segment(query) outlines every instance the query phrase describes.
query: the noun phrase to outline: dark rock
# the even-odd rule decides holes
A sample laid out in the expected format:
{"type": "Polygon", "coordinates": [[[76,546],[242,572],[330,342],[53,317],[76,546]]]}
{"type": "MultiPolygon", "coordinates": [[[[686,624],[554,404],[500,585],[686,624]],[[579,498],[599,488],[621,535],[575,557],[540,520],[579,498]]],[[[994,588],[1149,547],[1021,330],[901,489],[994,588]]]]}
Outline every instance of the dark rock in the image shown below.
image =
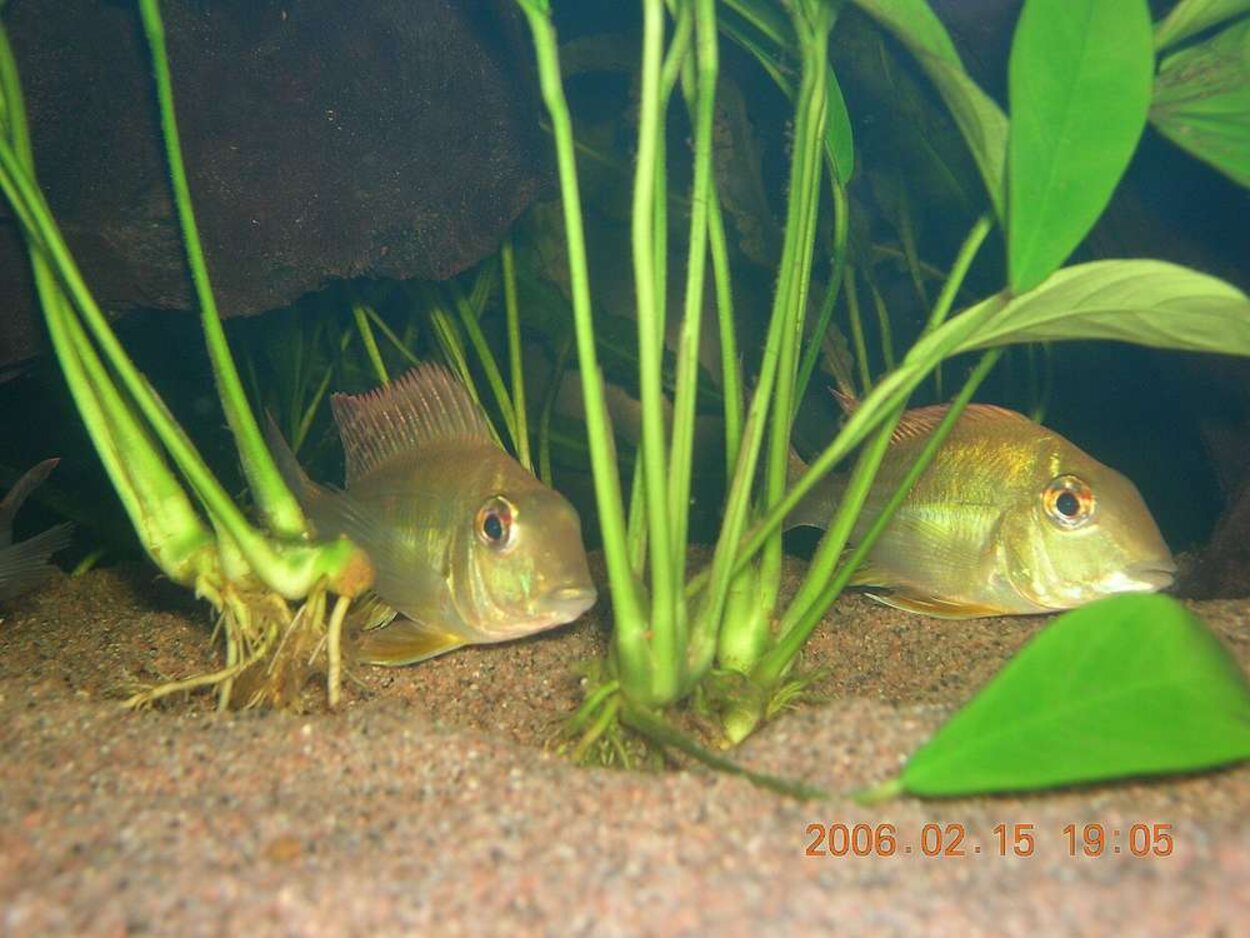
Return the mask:
{"type": "MultiPolygon", "coordinates": [[[[356,277],[447,278],[483,258],[547,180],[527,33],[509,0],[384,0],[357,5],[334,0],[167,0],[163,5],[177,110],[192,193],[217,298],[225,316],[281,307],[330,280],[356,277]]],[[[146,46],[135,5],[82,0],[26,0],[8,6],[4,16],[24,84],[41,182],[91,288],[106,309],[189,308],[193,306],[164,163],[146,46]]],[[[30,356],[41,342],[22,244],[11,221],[0,237],[0,366],[30,356]]]]}

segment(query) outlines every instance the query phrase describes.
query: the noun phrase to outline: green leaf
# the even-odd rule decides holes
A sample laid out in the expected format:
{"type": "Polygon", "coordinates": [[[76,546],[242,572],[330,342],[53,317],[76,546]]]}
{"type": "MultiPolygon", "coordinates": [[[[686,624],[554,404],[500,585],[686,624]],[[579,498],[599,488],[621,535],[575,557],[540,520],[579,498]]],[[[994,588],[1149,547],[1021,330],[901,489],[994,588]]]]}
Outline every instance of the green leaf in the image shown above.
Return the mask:
{"type": "Polygon", "coordinates": [[[968,75],[942,23],[923,0],[855,0],[856,4],[905,45],[932,81],[951,113],[981,173],[991,202],[999,219],[1004,217],[1004,191],[1003,180],[1008,134],[1008,121],[1001,109],[968,75]]]}
{"type": "Polygon", "coordinates": [[[915,343],[899,366],[875,386],[846,421],[842,432],[851,447],[859,444],[885,414],[903,402],[941,360],[965,352],[1017,343],[1071,339],[1110,339],[1155,347],[1250,356],[1250,298],[1223,280],[1170,263],[1150,260],[1110,260],[1078,265],[1058,271],[1027,295],[997,294],[960,313],[915,343]]]}
{"type": "Polygon", "coordinates": [[[1145,125],[1150,102],[1153,62],[1151,27],[1146,0],[1027,0],[1018,23],[1009,64],[1010,132],[1008,144],[1008,256],[1011,287],[1019,293],[1030,289],[1059,267],[1084,238],[1106,206],[1130,160],[1145,125]]]}
{"type": "Polygon", "coordinates": [[[1250,758],[1250,684],[1230,654],[1198,618],[1173,599],[1159,595],[1125,593],[1062,615],[1038,635],[970,702],[913,755],[898,778],[904,790],[917,795],[944,796],[1041,788],[1132,776],[1201,770],[1250,758]]]}
{"type": "Polygon", "coordinates": [[[1250,0],[1181,0],[1155,29],[1154,40],[1156,49],[1161,51],[1228,19],[1250,12],[1250,0]]]}
{"type": "Polygon", "coordinates": [[[825,134],[825,148],[834,177],[844,185],[850,183],[854,170],[854,142],[851,122],[841,88],[833,69],[829,68],[827,72],[827,110],[825,134]]]}
{"type": "Polygon", "coordinates": [[[993,100],[959,67],[922,55],[917,58],[937,87],[961,132],[985,183],[988,195],[997,217],[1003,219],[1006,209],[1004,179],[1006,156],[1009,138],[1007,117],[993,100]]]}
{"type": "Polygon", "coordinates": [[[1231,26],[1202,43],[1182,50],[1165,58],[1156,81],[1150,117],[1158,131],[1194,156],[1210,164],[1242,186],[1250,189],[1250,18],[1231,26]]]}
{"type": "Polygon", "coordinates": [[[1110,260],[1078,265],[1059,271],[1032,292],[1003,304],[1001,298],[991,298],[952,319],[947,325],[972,330],[955,346],[953,354],[1008,344],[1073,339],[1109,339],[1162,348],[1250,356],[1250,297],[1218,278],[1163,261],[1143,260],[1110,260]],[[988,321],[978,325],[977,320],[988,315],[988,321]]]}
{"type": "Polygon", "coordinates": [[[962,64],[952,40],[940,20],[924,0],[855,0],[856,5],[866,12],[892,33],[915,54],[922,53],[934,59],[962,69],[962,64]]]}

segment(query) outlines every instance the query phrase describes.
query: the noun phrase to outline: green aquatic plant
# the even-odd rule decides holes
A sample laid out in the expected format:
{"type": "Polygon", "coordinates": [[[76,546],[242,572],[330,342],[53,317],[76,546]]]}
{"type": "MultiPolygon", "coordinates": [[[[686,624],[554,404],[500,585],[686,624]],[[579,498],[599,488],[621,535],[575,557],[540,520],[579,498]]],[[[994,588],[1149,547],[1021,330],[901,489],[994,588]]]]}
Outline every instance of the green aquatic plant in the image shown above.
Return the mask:
{"type": "MultiPolygon", "coordinates": [[[[1240,40],[1245,5],[1224,0],[1186,0],[1150,35],[1144,0],[1027,0],[1012,50],[1010,117],[969,78],[944,28],[922,0],[855,0],[855,6],[908,49],[951,113],[984,185],[983,213],[970,228],[932,304],[921,337],[876,381],[838,434],[795,483],[786,478],[792,425],[844,282],[848,284],[849,180],[855,165],[851,125],[828,54],[843,5],[815,0],[725,0],[645,0],[632,222],[642,440],[629,487],[621,479],[595,338],[604,325],[593,316],[573,135],[548,0],[518,0],[534,33],[540,84],[555,143],[567,240],[574,340],[615,623],[610,665],[577,718],[584,750],[609,740],[622,720],[662,742],[728,767],[671,729],[663,710],[697,694],[718,714],[725,737],[737,742],[802,689],[806,678],[795,669],[801,648],[889,520],[888,510],[849,551],[850,534],[910,394],[946,359],[975,351],[981,355],[891,503],[899,504],[1008,344],[1081,338],[1115,339],[1163,347],[1250,354],[1250,299],[1216,278],[1157,260],[1105,261],[1061,267],[1092,225],[1122,174],[1143,127],[1140,75],[1156,76],[1149,117],[1163,128],[1185,78],[1185,53],[1202,58],[1207,42],[1240,40]],[[750,381],[740,370],[730,257],[712,161],[721,36],[746,48],[793,101],[795,110],[784,236],[763,354],[750,381]],[[722,352],[720,391],[728,480],[721,526],[707,567],[687,571],[702,298],[710,286],[722,352]],[[824,475],[854,456],[848,487],[795,595],[782,599],[780,526],[787,513],[824,475]],[[678,94],[693,127],[684,303],[667,310],[670,204],[666,120],[678,94]],[[1006,239],[1008,263],[1002,290],[954,313],[971,266],[995,230],[1006,239]],[[1135,81],[1132,113],[1121,113],[1101,74],[1073,66],[1040,81],[1051,62],[1115,62],[1135,81]],[[816,259],[824,185],[833,211],[829,256],[816,259]],[[681,322],[671,382],[665,370],[666,319],[681,322]],[[1125,40],[1099,16],[1109,9],[1137,24],[1125,40]],[[1097,120],[1076,120],[1070,103],[1085,95],[1097,120]],[[823,295],[806,330],[813,281],[823,272],[823,295]],[[1071,136],[1046,136],[1057,119],[1071,136]],[[1092,28],[1063,28],[1063,17],[1092,28]]],[[[368,558],[346,540],[318,544],[261,440],[217,317],[182,163],[157,0],[139,0],[152,55],[167,159],[214,377],[261,523],[254,525],[235,505],[144,376],[133,366],[79,273],[36,182],[17,73],[6,39],[0,42],[0,183],[24,232],[53,347],[88,431],[146,550],[165,574],[210,600],[220,612],[227,662],[220,671],[136,693],[133,704],[194,687],[215,686],[222,704],[290,703],[313,666],[325,670],[330,705],[339,701],[342,618],[372,577],[368,558]]],[[[423,295],[435,341],[462,375],[480,368],[508,439],[524,454],[530,439],[519,364],[522,317],[510,249],[501,256],[511,387],[479,323],[493,273],[423,295]]],[[[1242,738],[1220,735],[1215,746],[1171,747],[1163,759],[1082,765],[1051,777],[1030,776],[1012,748],[985,756],[992,768],[965,782],[966,791],[1012,777],[1044,785],[1134,771],[1202,767],[1247,755],[1242,738]]],[[[1174,661],[1203,660],[1227,680],[1214,704],[1236,721],[1245,679],[1214,653],[1203,629],[1186,620],[1168,638],[1174,661]]],[[[387,350],[402,344],[367,302],[352,306],[351,327],[376,378],[388,379],[387,350]]],[[[1037,657],[1020,664],[974,713],[1015,726],[1037,657]]],[[[292,417],[301,428],[326,389],[321,383],[293,395],[292,417]]],[[[1239,155],[1199,141],[1191,149],[1237,178],[1239,155]]],[[[1161,607],[1116,600],[1122,621],[1175,617],[1161,607]]],[[[967,731],[957,723],[933,744],[939,754],[966,743],[967,731]]],[[[1115,730],[1124,712],[1096,707],[1082,718],[1115,730]]],[[[915,791],[938,756],[920,754],[910,777],[915,791]]],[[[1136,636],[1119,628],[1103,648],[1112,657],[1136,636]]],[[[903,245],[920,296],[926,295],[914,246],[903,245]]],[[[1209,124],[1208,142],[1236,137],[1209,124]]],[[[889,313],[874,294],[880,320],[889,313]]]]}
{"type": "MultiPolygon", "coordinates": [[[[638,471],[624,499],[597,356],[574,142],[549,0],[517,0],[531,28],[560,177],[582,390],[614,615],[610,679],[590,696],[576,723],[594,735],[621,719],[657,736],[661,711],[690,697],[717,673],[737,672],[753,689],[719,701],[724,736],[735,743],[756,728],[771,699],[793,693],[801,648],[888,520],[888,511],[852,550],[847,549],[854,522],[909,396],[944,360],[980,349],[982,355],[891,504],[897,507],[1006,345],[1096,337],[1170,348],[1250,355],[1250,299],[1221,280],[1173,264],[1144,260],[1104,261],[1060,267],[1092,227],[1122,176],[1145,124],[1156,60],[1145,0],[1027,0],[1015,37],[1011,60],[1010,118],[967,74],[945,29],[923,0],[855,0],[854,5],[905,46],[936,89],[958,127],[984,186],[984,213],[969,230],[915,344],[870,390],[830,444],[791,487],[785,478],[791,431],[799,396],[810,376],[846,265],[847,182],[853,167],[851,129],[827,53],[841,4],[807,0],[726,0],[644,0],[632,233],[643,428],[638,471]],[[710,169],[720,33],[752,52],[795,103],[784,242],[763,354],[748,397],[736,357],[723,361],[726,446],[731,466],[721,524],[710,565],[686,577],[693,368],[707,260],[711,258],[719,329],[735,349],[732,295],[718,195],[710,169]],[[665,426],[659,362],[668,311],[665,307],[668,165],[663,128],[678,86],[690,118],[693,144],[685,293],[671,431],[665,426]],[[813,485],[857,451],[846,492],[794,597],[781,599],[781,522],[813,485]],[[951,315],[970,268],[987,238],[997,230],[1008,245],[1007,281],[1001,291],[951,315]],[[834,221],[828,280],[811,341],[802,345],[812,283],[822,180],[831,186],[834,221]]],[[[1178,750],[1169,768],[1195,764],[1178,750]]],[[[1239,744],[1223,753],[1228,759],[1250,755],[1239,744]]],[[[1002,720],[1020,703],[997,705],[1002,720]]],[[[1156,607],[1125,608],[1137,619],[1156,607]]]]}
{"type": "Polygon", "coordinates": [[[1221,766],[1250,756],[1250,687],[1232,655],[1197,617],[1167,596],[1125,594],[1065,614],[1037,636],[969,703],[912,756],[898,777],[862,794],[863,801],[877,800],[903,792],[929,796],[949,796],[1028,789],[1221,766]]]}
{"type": "Polygon", "coordinates": [[[129,702],[137,706],[174,692],[202,687],[216,687],[221,704],[290,704],[299,693],[313,658],[326,674],[329,702],[338,703],[341,677],[341,629],[350,599],[368,587],[373,576],[369,559],[350,542],[314,543],[298,504],[282,482],[247,402],[216,311],[195,223],[177,133],[162,22],[155,0],[141,0],[139,8],[152,55],[162,129],[178,215],[217,388],[262,524],[255,527],[232,500],[144,376],[133,365],[85,283],[38,186],[16,66],[6,35],[0,34],[0,90],[4,94],[0,140],[0,184],[26,236],[35,281],[53,347],[80,415],[148,555],[171,580],[192,588],[217,608],[226,647],[226,665],[217,672],[137,691],[129,702]]]}

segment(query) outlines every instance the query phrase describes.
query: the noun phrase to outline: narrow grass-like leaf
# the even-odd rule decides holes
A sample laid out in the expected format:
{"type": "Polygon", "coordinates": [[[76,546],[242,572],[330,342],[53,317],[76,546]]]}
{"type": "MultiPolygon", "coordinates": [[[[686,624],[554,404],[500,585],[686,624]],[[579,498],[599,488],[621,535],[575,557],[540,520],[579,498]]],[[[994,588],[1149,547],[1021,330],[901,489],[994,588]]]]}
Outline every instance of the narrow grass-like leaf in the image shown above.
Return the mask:
{"type": "Polygon", "coordinates": [[[1184,49],[1166,58],[1156,79],[1150,117],[1158,131],[1194,156],[1208,163],[1244,187],[1250,188],[1250,18],[1230,26],[1199,45],[1184,49]]]}
{"type": "Polygon", "coordinates": [[[1008,146],[1008,257],[1011,288],[1025,292],[1056,270],[1082,241],[1107,204],[1136,147],[1148,116],[1153,68],[1153,42],[1146,0],[1028,0],[1023,8],[1012,47],[1009,69],[1011,127],[1008,146]]]}
{"type": "Polygon", "coordinates": [[[922,52],[933,58],[961,68],[962,64],[953,42],[942,23],[924,0],[854,0],[857,5],[895,35],[914,53],[922,52]]]}
{"type": "Polygon", "coordinates": [[[968,704],[911,757],[899,778],[904,790],[917,795],[942,796],[1041,788],[1131,776],[1202,770],[1250,758],[1250,684],[1233,658],[1201,621],[1175,600],[1161,595],[1125,594],[1062,615],[1034,639],[968,704]]]}
{"type": "Polygon", "coordinates": [[[1000,219],[1004,217],[1005,204],[1004,169],[1007,148],[1008,122],[1001,109],[967,74],[951,40],[941,22],[923,0],[855,0],[856,4],[905,45],[928,75],[949,109],[982,175],[990,201],[1000,219]]]}
{"type": "Polygon", "coordinates": [[[1156,49],[1163,50],[1233,17],[1250,13],[1250,0],[1181,0],[1155,28],[1154,38],[1156,49]]]}

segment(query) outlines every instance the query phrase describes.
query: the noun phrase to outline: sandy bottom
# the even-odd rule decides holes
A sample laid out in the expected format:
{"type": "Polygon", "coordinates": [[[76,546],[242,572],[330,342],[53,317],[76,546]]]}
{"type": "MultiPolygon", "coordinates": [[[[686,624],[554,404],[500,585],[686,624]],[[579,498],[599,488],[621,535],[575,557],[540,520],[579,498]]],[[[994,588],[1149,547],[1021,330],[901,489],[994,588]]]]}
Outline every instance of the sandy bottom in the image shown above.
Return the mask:
{"type": "MultiPolygon", "coordinates": [[[[581,698],[579,666],[604,648],[603,624],[588,620],[553,635],[506,646],[468,649],[411,669],[362,671],[341,713],[216,713],[203,695],[142,713],[123,712],[111,690],[127,678],[157,681],[213,665],[208,611],[138,570],[94,572],[15,603],[0,626],[0,934],[13,935],[594,934],[809,934],[834,928],[861,935],[1250,934],[1250,766],[1177,781],[1094,787],[1048,795],[923,802],[907,798],[866,809],[843,796],[802,804],[698,767],[656,774],[576,768],[544,747],[581,698]],[[808,857],[809,825],[894,824],[901,848],[894,857],[808,857]],[[1120,832],[1121,853],[1070,857],[1064,826],[1088,822],[1120,832]],[[1133,824],[1170,824],[1176,848],[1167,858],[1132,856],[1127,835],[1133,824]],[[1029,857],[1001,856],[994,826],[1034,824],[1035,852],[1029,857]],[[923,856],[925,824],[930,840],[963,855],[923,856]]],[[[830,669],[816,689],[829,699],[781,717],[740,748],[741,762],[843,793],[883,779],[1044,623],[1021,619],[952,623],[910,617],[853,596],[844,598],[809,646],[809,663],[830,669]]],[[[1250,601],[1194,604],[1244,665],[1250,662],[1250,601]]]]}

